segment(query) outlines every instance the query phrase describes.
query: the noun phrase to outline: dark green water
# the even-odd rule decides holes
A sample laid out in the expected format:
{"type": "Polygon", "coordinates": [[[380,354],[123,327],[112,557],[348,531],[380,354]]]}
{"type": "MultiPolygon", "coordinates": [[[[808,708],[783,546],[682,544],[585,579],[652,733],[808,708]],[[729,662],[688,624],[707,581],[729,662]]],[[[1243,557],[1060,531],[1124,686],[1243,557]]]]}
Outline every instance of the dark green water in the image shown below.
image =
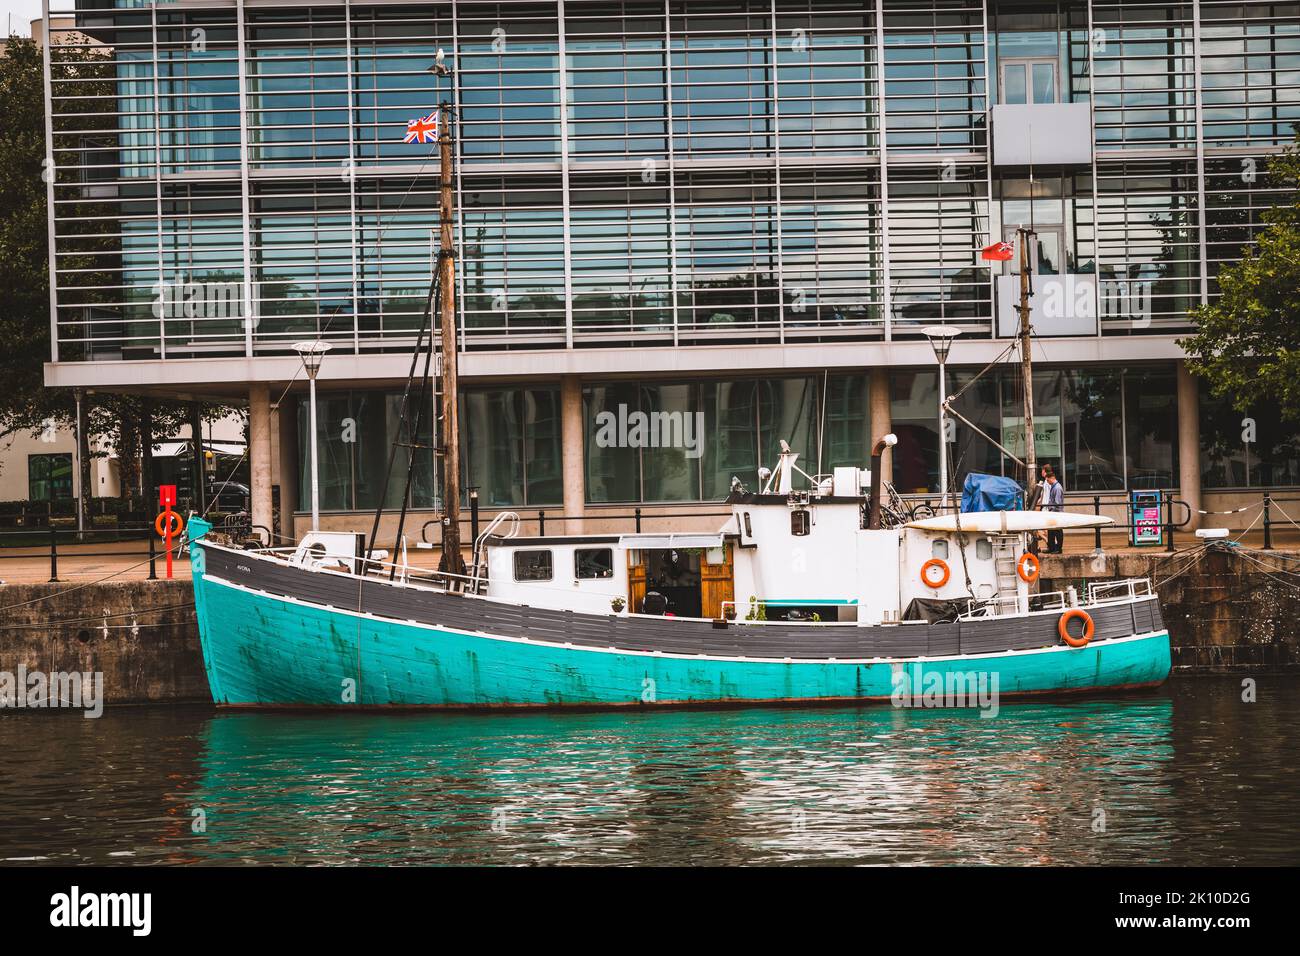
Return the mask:
{"type": "Polygon", "coordinates": [[[1203,678],[1178,680],[1157,695],[1004,706],[998,718],[982,720],[976,711],[897,710],[893,708],[521,715],[311,715],[224,713],[202,708],[127,708],[87,721],[78,714],[0,711],[0,860],[134,864],[190,863],[721,864],[826,863],[1295,864],[1300,857],[1300,680],[1262,678],[1256,703],[1242,703],[1240,680],[1203,678]],[[198,809],[207,829],[192,832],[198,809]]]}

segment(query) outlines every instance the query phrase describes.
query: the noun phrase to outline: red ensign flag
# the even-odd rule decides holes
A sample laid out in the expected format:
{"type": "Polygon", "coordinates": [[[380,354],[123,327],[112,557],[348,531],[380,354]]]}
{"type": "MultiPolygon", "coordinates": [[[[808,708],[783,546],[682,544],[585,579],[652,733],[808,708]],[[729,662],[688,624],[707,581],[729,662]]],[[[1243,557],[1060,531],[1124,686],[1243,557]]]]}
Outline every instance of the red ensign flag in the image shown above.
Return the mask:
{"type": "Polygon", "coordinates": [[[1015,251],[1013,245],[1007,242],[1003,241],[984,247],[981,254],[984,260],[1003,261],[1008,261],[1012,259],[1015,251]]]}

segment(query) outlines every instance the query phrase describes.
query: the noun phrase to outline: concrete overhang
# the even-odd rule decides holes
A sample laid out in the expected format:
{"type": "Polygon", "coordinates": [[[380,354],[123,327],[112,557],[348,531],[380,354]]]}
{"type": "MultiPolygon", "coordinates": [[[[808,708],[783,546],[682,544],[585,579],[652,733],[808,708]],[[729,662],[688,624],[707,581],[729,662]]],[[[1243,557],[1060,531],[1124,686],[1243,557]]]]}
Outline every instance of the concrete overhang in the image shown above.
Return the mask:
{"type": "MultiPolygon", "coordinates": [[[[667,379],[672,377],[865,369],[885,367],[932,367],[936,361],[927,339],[885,342],[694,346],[675,348],[623,348],[463,352],[460,356],[460,378],[468,383],[553,380],[570,374],[590,379],[632,377],[667,379]]],[[[186,399],[236,399],[246,397],[250,382],[307,387],[297,356],[267,356],[184,359],[45,363],[46,387],[75,387],[186,399]]],[[[1052,365],[1125,364],[1183,358],[1174,335],[1137,335],[1131,336],[1036,339],[1034,362],[1052,365]]],[[[360,388],[401,386],[411,366],[409,353],[330,353],[322,365],[318,380],[324,389],[336,384],[360,388]]],[[[981,366],[995,359],[1009,342],[1005,339],[957,339],[949,363],[955,367],[981,366]]]]}

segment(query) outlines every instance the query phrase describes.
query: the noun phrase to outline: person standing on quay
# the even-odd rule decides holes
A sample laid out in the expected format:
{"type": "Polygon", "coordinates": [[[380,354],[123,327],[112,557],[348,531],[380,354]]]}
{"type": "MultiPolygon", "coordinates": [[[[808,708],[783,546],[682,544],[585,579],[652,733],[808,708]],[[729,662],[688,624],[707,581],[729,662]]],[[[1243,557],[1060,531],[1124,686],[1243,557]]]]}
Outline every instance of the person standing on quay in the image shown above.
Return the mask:
{"type": "MultiPolygon", "coordinates": [[[[1055,475],[1054,470],[1050,464],[1045,464],[1042,468],[1041,473],[1044,484],[1044,490],[1041,507],[1043,511],[1058,512],[1063,512],[1063,488],[1055,475]]],[[[1059,528],[1047,531],[1047,554],[1063,554],[1063,530],[1059,528]]]]}

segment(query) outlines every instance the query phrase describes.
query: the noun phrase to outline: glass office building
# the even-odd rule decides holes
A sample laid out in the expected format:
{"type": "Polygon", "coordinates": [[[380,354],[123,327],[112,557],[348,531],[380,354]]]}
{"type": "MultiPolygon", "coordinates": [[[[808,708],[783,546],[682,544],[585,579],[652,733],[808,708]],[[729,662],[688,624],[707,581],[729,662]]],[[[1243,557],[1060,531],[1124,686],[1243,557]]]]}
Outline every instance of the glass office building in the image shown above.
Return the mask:
{"type": "MultiPolygon", "coordinates": [[[[322,377],[323,507],[344,512],[377,505],[376,467],[394,428],[394,403],[428,291],[437,214],[437,147],[403,142],[407,121],[454,102],[459,310],[467,477],[492,505],[587,507],[620,502],[701,502],[724,496],[732,475],[771,461],[783,437],[821,469],[865,461],[873,434],[892,426],[903,439],[891,465],[902,492],[935,488],[939,446],[935,366],[921,329],[936,322],[960,327],[949,391],[1001,350],[1014,330],[1017,264],[983,261],[980,248],[1032,227],[1039,404],[1055,435],[1038,454],[1061,465],[1068,490],[1274,486],[1300,483],[1295,430],[1271,421],[1243,446],[1239,415],[1184,382],[1177,339],[1191,328],[1188,310],[1215,297],[1219,266],[1238,259],[1278,192],[1265,175],[1269,157],[1294,140],[1300,115],[1300,5],[1293,3],[902,0],[568,0],[560,2],[280,3],[255,0],[49,0],[53,15],[74,13],[79,43],[53,43],[48,91],[52,115],[53,384],[251,397],[289,390],[271,422],[283,444],[303,444],[292,342],[320,337],[332,345],[322,377]],[[619,408],[702,415],[707,450],[605,447],[595,440],[595,416],[619,408]],[[429,71],[440,48],[454,72],[449,80],[429,71]],[[366,422],[357,441],[343,441],[344,422],[366,422]]],[[[994,437],[1015,425],[1016,370],[1010,368],[962,396],[964,413],[994,437]]],[[[964,425],[952,436],[963,467],[1008,471],[1005,455],[964,425]]],[[[281,485],[306,485],[302,470],[278,469],[281,485]]],[[[421,507],[437,495],[431,477],[416,490],[421,507]]]]}

